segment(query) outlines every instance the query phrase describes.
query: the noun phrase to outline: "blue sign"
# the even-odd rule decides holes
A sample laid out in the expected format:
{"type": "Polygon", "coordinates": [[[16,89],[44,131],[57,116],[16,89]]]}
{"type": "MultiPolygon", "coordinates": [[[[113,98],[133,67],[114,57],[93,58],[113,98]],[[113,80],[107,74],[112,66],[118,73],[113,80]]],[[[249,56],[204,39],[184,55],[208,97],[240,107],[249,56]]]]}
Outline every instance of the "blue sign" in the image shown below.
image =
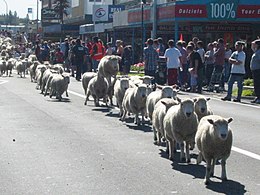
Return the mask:
{"type": "Polygon", "coordinates": [[[125,6],[123,5],[109,5],[108,8],[108,21],[112,22],[113,20],[113,13],[118,12],[125,10],[125,6]]]}

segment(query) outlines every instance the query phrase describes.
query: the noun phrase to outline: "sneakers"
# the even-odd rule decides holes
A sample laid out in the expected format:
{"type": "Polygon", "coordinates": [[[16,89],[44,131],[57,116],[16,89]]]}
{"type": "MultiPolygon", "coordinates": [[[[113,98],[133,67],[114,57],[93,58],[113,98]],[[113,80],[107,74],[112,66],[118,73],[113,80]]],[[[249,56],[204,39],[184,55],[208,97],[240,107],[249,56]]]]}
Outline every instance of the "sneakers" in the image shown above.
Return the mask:
{"type": "Polygon", "coordinates": [[[233,99],[233,102],[241,102],[241,100],[236,98],[237,99],[233,99]]]}
{"type": "Polygon", "coordinates": [[[231,101],[231,98],[228,98],[227,96],[223,98],[221,98],[221,100],[226,101],[231,101]]]}

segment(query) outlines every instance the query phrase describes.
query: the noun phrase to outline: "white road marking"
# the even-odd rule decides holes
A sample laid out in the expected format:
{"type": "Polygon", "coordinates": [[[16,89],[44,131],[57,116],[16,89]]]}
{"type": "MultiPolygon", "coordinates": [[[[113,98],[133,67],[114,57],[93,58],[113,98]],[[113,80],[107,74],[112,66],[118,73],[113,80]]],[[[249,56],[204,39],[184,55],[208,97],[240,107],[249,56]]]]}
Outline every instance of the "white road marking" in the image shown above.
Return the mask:
{"type": "MultiPolygon", "coordinates": [[[[260,160],[260,155],[244,150],[234,146],[232,146],[232,150],[236,152],[252,158],[258,160],[260,160]]],[[[85,99],[85,95],[80,94],[76,92],[68,90],[68,92],[72,94],[85,99]]],[[[213,98],[216,99],[218,98],[213,98]]]]}
{"type": "Polygon", "coordinates": [[[8,82],[9,81],[4,80],[0,80],[0,85],[8,82]]]}
{"type": "Polygon", "coordinates": [[[260,155],[254,153],[241,149],[234,146],[232,146],[232,150],[239,153],[255,159],[258,160],[260,160],[260,155]]]}

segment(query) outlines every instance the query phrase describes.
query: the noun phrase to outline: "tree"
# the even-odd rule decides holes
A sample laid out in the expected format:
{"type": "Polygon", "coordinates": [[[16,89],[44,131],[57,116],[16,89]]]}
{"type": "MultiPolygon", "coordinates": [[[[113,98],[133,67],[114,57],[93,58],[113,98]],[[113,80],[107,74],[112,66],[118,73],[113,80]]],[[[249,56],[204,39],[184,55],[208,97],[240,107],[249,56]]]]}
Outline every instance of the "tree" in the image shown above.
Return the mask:
{"type": "Polygon", "coordinates": [[[66,16],[68,15],[68,11],[67,10],[70,6],[70,2],[67,0],[55,0],[54,3],[54,8],[55,12],[59,15],[59,18],[62,24],[64,23],[64,15],[66,16]]]}

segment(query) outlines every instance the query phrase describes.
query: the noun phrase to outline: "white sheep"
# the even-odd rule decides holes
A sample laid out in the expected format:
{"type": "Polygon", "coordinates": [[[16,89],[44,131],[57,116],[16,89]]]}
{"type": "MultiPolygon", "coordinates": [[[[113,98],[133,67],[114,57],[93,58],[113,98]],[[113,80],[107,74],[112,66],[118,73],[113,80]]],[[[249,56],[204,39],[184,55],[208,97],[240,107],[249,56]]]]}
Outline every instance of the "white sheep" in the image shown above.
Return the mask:
{"type": "Polygon", "coordinates": [[[164,132],[163,121],[165,116],[170,107],[171,107],[176,105],[180,103],[176,100],[169,98],[165,98],[161,99],[156,103],[154,108],[152,120],[152,124],[154,136],[154,142],[158,144],[156,145],[160,145],[161,143],[161,139],[162,137],[165,138],[165,134],[164,132]]]}
{"type": "Polygon", "coordinates": [[[35,61],[30,65],[29,70],[31,81],[31,82],[35,82],[36,80],[36,69],[39,64],[40,66],[40,62],[39,61],[35,61]]]}
{"type": "Polygon", "coordinates": [[[36,74],[35,73],[35,78],[37,82],[36,89],[40,89],[40,88],[42,84],[42,80],[43,74],[46,70],[48,68],[44,65],[38,65],[35,72],[36,74]]]}
{"type": "Polygon", "coordinates": [[[202,157],[206,161],[207,165],[206,166],[206,173],[204,183],[207,185],[210,181],[210,176],[214,176],[214,168],[216,161],[221,159],[221,168],[222,166],[221,179],[223,180],[227,180],[226,171],[226,161],[230,155],[231,151],[232,143],[233,138],[231,129],[228,124],[234,120],[231,118],[226,119],[220,116],[216,115],[210,115],[202,118],[199,124],[195,139],[197,146],[199,150],[199,154],[197,160],[197,165],[202,161],[202,157]]]}
{"type": "Polygon", "coordinates": [[[94,102],[95,106],[99,106],[99,99],[102,98],[106,105],[107,107],[107,96],[109,85],[109,84],[106,78],[105,78],[99,74],[98,75],[94,77],[89,81],[87,89],[86,96],[85,105],[87,105],[87,102],[89,99],[90,94],[94,99],[94,102]]]}
{"type": "Polygon", "coordinates": [[[40,85],[41,93],[42,94],[44,93],[45,97],[47,93],[47,89],[46,91],[45,88],[48,84],[48,80],[50,83],[52,79],[49,80],[50,76],[51,77],[53,78],[54,74],[58,74],[60,73],[56,71],[48,68],[46,71],[44,71],[42,78],[41,87],[40,85]],[[45,91],[45,93],[43,92],[45,91]]]}
{"type": "Polygon", "coordinates": [[[120,110],[120,112],[119,116],[121,117],[123,113],[122,103],[123,101],[124,96],[126,91],[129,87],[129,78],[118,78],[115,84],[114,89],[114,93],[117,103],[118,106],[120,110]]]}
{"type": "Polygon", "coordinates": [[[147,95],[147,85],[143,84],[140,84],[140,85],[133,88],[128,88],[125,93],[123,100],[122,106],[123,108],[123,114],[121,118],[122,121],[124,121],[127,113],[131,113],[135,114],[135,119],[134,123],[138,125],[140,124],[139,115],[139,113],[141,113],[142,119],[142,123],[144,123],[145,110],[145,106],[147,95]]]}
{"type": "Polygon", "coordinates": [[[208,115],[212,115],[213,113],[210,108],[207,102],[211,99],[210,98],[206,98],[202,96],[194,98],[195,106],[195,111],[198,117],[199,122],[203,117],[208,115]]]}
{"type": "Polygon", "coordinates": [[[161,99],[164,98],[171,98],[176,99],[177,93],[178,91],[171,86],[157,86],[157,87],[162,90],[157,90],[150,93],[147,98],[146,105],[146,111],[151,121],[152,121],[152,117],[155,104],[161,99]]]}
{"type": "Polygon", "coordinates": [[[97,75],[97,73],[93,72],[85,72],[82,76],[82,86],[84,90],[84,94],[87,95],[87,90],[89,82],[89,81],[97,75]]]}
{"type": "Polygon", "coordinates": [[[165,136],[167,140],[167,148],[169,148],[169,159],[173,160],[174,153],[175,149],[175,141],[177,141],[180,145],[181,153],[180,155],[181,161],[185,161],[184,152],[184,143],[185,141],[186,149],[186,162],[189,163],[190,161],[189,146],[191,145],[193,147],[195,140],[195,135],[197,130],[198,122],[197,116],[194,110],[194,101],[191,99],[187,99],[182,101],[179,105],[174,106],[169,109],[165,115],[163,125],[164,123],[165,136]]]}
{"type": "Polygon", "coordinates": [[[6,64],[6,76],[7,76],[11,77],[12,73],[12,70],[15,64],[14,65],[15,61],[14,59],[9,59],[6,64]],[[8,72],[9,70],[9,74],[8,72]]]}
{"type": "Polygon", "coordinates": [[[20,60],[22,61],[18,61],[14,64],[16,65],[17,74],[19,74],[22,79],[23,74],[25,78],[25,74],[27,63],[25,60],[20,60]]]}
{"type": "Polygon", "coordinates": [[[134,87],[134,85],[144,84],[149,85],[151,85],[152,81],[152,80],[155,78],[147,75],[142,76],[134,75],[136,76],[131,76],[130,79],[130,86],[134,87]]]}
{"type": "Polygon", "coordinates": [[[67,92],[68,86],[70,82],[70,78],[69,74],[64,73],[62,74],[55,74],[52,79],[50,85],[51,86],[50,91],[50,97],[51,99],[53,95],[56,95],[56,99],[60,99],[58,100],[61,101],[63,92],[64,93],[65,91],[68,98],[68,94],[67,92]]]}

